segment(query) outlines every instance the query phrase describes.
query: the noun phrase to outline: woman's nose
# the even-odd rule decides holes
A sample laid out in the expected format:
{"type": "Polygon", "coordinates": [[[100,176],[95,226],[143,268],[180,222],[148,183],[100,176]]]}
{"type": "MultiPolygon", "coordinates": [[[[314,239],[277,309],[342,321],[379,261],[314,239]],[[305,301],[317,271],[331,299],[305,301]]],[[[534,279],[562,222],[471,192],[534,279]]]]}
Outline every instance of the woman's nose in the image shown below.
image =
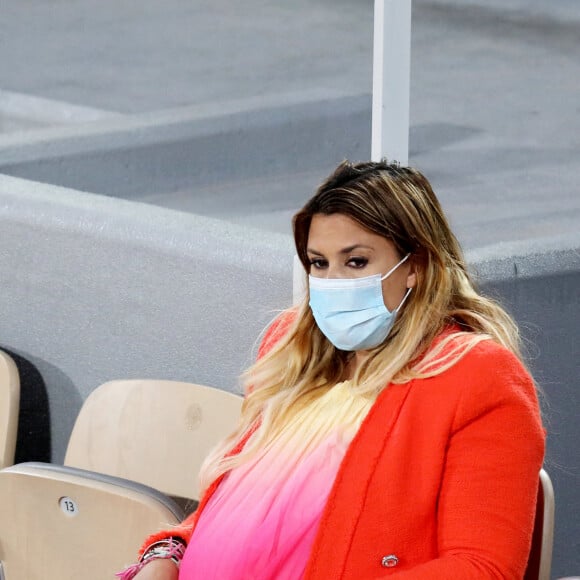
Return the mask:
{"type": "Polygon", "coordinates": [[[329,265],[325,272],[325,278],[330,279],[336,278],[340,278],[344,277],[343,273],[341,268],[335,265],[334,266],[329,264],[329,265]]]}

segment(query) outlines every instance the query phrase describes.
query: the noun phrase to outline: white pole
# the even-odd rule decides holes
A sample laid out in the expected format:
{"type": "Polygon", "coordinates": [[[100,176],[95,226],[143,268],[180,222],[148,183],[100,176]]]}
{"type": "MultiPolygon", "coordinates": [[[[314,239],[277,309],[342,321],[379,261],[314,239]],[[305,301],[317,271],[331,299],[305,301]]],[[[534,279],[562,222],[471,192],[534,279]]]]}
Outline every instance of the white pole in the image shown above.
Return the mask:
{"type": "Polygon", "coordinates": [[[397,161],[404,165],[408,165],[409,133],[410,67],[411,39],[411,8],[412,0],[375,0],[374,25],[372,136],[371,159],[377,161],[386,156],[391,161],[397,161]]]}
{"type": "Polygon", "coordinates": [[[307,294],[307,288],[306,279],[303,267],[297,255],[294,255],[293,262],[293,305],[299,305],[307,294]]]}

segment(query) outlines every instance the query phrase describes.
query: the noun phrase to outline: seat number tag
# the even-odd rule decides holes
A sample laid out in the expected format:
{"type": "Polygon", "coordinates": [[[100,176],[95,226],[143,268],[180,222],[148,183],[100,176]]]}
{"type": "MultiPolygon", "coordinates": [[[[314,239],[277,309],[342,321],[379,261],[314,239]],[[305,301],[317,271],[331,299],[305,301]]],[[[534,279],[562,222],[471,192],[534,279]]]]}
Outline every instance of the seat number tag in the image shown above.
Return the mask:
{"type": "Polygon", "coordinates": [[[61,509],[64,514],[69,517],[73,517],[78,515],[78,507],[75,501],[69,497],[60,497],[59,504],[61,509]]]}

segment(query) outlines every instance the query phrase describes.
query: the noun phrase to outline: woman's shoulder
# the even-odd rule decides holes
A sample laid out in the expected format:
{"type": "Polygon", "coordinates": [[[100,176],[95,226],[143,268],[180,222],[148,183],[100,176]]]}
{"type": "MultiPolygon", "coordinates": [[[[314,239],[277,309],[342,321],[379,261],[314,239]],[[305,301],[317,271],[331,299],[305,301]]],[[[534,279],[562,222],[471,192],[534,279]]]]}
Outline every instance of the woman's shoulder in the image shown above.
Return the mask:
{"type": "Polygon", "coordinates": [[[426,373],[422,373],[424,378],[418,381],[431,390],[435,384],[440,394],[446,393],[463,397],[480,396],[486,398],[501,397],[511,393],[516,395],[536,398],[536,389],[533,379],[524,364],[514,352],[486,335],[479,335],[469,332],[463,332],[459,329],[448,328],[433,341],[429,355],[424,360],[426,373]]]}
{"type": "Polygon", "coordinates": [[[298,314],[298,309],[295,307],[280,312],[267,327],[260,342],[257,358],[259,359],[266,355],[288,332],[293,323],[296,321],[298,314]]]}
{"type": "MultiPolygon", "coordinates": [[[[459,362],[465,366],[470,367],[474,370],[504,376],[511,374],[529,378],[529,374],[523,363],[517,355],[512,351],[492,338],[485,337],[475,343],[473,347],[469,348],[463,358],[459,362]]],[[[468,342],[468,338],[461,339],[468,342]]]]}
{"type": "Polygon", "coordinates": [[[456,394],[458,402],[463,400],[463,404],[485,407],[518,402],[535,409],[538,405],[537,390],[533,379],[524,364],[514,352],[490,338],[484,337],[469,346],[470,337],[463,333],[455,338],[450,338],[450,342],[456,341],[460,344],[467,345],[467,350],[455,363],[437,377],[443,389],[456,394]]]}
{"type": "Polygon", "coordinates": [[[455,325],[444,329],[432,342],[431,349],[436,349],[440,351],[440,357],[444,360],[449,357],[454,358],[456,354],[459,366],[468,366],[488,370],[509,371],[528,374],[522,362],[514,352],[487,335],[482,335],[472,332],[465,332],[455,325]]]}

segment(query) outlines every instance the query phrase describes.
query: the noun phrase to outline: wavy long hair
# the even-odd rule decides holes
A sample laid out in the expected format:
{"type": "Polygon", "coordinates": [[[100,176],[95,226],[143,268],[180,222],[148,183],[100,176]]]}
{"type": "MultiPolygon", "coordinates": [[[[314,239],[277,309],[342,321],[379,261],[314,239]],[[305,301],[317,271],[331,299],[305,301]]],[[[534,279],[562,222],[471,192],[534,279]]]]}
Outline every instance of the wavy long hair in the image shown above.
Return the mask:
{"type": "MultiPolygon", "coordinates": [[[[516,324],[498,303],[478,293],[469,275],[461,248],[428,181],[418,170],[385,161],[353,164],[344,160],[320,186],[316,193],[293,218],[293,230],[297,253],[307,276],[310,270],[307,248],[311,220],[315,214],[344,214],[366,229],[391,241],[401,257],[409,253],[417,276],[416,285],[397,317],[395,324],[385,341],[374,349],[352,378],[353,389],[371,402],[390,384],[437,375],[452,366],[480,341],[491,339],[506,347],[521,359],[519,334],[516,324]],[[440,340],[433,342],[446,328],[451,330],[440,340]]],[[[319,330],[309,307],[308,294],[296,309],[293,321],[285,335],[261,358],[242,375],[246,396],[240,423],[234,433],[213,452],[202,469],[202,487],[206,487],[217,476],[246,461],[258,451],[273,443],[296,414],[328,389],[345,378],[349,354],[334,347],[319,330]],[[227,457],[227,451],[259,422],[259,427],[241,453],[227,457]]]]}

